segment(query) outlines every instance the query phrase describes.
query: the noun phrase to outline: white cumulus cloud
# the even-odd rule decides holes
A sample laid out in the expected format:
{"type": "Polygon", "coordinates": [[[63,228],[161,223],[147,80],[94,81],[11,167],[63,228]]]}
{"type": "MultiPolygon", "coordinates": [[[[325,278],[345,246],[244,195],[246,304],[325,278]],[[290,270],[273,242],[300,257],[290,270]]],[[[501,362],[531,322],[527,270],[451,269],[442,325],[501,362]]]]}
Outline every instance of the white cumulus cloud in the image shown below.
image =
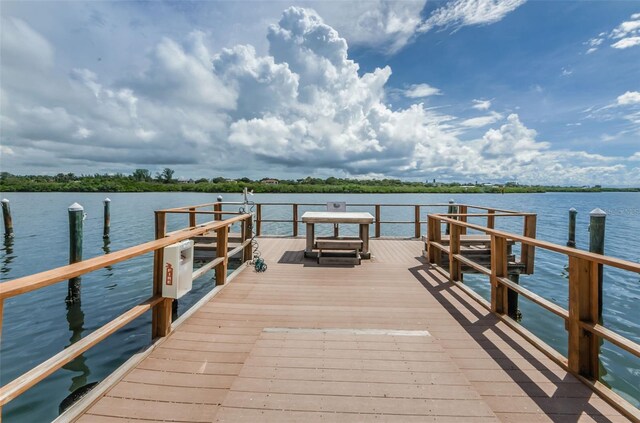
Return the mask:
{"type": "Polygon", "coordinates": [[[640,104],[640,92],[636,91],[628,91],[623,94],[617,97],[617,104],[619,105],[623,105],[640,104]]]}
{"type": "Polygon", "coordinates": [[[442,94],[440,89],[431,86],[425,83],[417,84],[411,85],[408,89],[404,90],[403,95],[409,98],[422,98],[435,95],[440,95],[442,94]]]}
{"type": "Polygon", "coordinates": [[[473,104],[472,108],[473,108],[477,110],[487,110],[491,107],[492,103],[491,100],[482,100],[474,99],[472,100],[473,104]]]}

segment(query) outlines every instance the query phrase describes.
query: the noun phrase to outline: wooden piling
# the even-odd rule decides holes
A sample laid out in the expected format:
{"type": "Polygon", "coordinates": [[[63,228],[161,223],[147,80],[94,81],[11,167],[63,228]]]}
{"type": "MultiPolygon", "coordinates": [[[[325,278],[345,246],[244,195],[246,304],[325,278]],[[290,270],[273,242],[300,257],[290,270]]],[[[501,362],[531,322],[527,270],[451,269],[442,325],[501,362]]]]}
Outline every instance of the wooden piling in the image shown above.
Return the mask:
{"type": "Polygon", "coordinates": [[[103,239],[108,239],[110,236],[110,205],[111,201],[108,197],[104,201],[103,225],[103,239]]]}
{"type": "Polygon", "coordinates": [[[569,217],[568,236],[568,240],[566,244],[569,247],[576,248],[575,235],[576,224],[577,210],[574,208],[569,208],[569,217]]]}
{"type": "MultiPolygon", "coordinates": [[[[455,201],[452,199],[449,200],[449,205],[447,210],[447,214],[449,215],[457,213],[457,208],[455,205],[454,207],[455,201]]],[[[451,231],[450,226],[451,226],[448,222],[446,225],[445,234],[449,236],[451,231]]],[[[454,218],[456,217],[451,217],[454,218]]]]}
{"type": "Polygon", "coordinates": [[[381,230],[381,223],[380,225],[381,217],[381,206],[377,203],[375,206],[375,238],[379,238],[381,234],[380,228],[381,230]]]}
{"type": "Polygon", "coordinates": [[[414,209],[414,238],[419,239],[420,239],[421,234],[420,213],[420,206],[415,204],[414,209]]]}
{"type": "Polygon", "coordinates": [[[4,226],[5,231],[4,234],[5,237],[13,237],[13,226],[11,213],[10,208],[10,201],[6,198],[2,200],[2,207],[4,226]]]}
{"type": "MultiPolygon", "coordinates": [[[[589,241],[589,251],[598,254],[604,254],[605,234],[606,213],[598,207],[590,212],[590,221],[589,230],[590,234],[589,241]]],[[[602,301],[603,279],[603,265],[598,263],[597,279],[598,277],[598,321],[602,322],[602,301]]]]}
{"type": "MultiPolygon", "coordinates": [[[[82,260],[83,234],[83,229],[84,209],[79,203],[75,203],[68,207],[69,227],[69,264],[77,263],[82,260]]],[[[81,298],[81,277],[77,277],[68,280],[68,293],[65,301],[69,304],[79,303],[81,298]]]]}

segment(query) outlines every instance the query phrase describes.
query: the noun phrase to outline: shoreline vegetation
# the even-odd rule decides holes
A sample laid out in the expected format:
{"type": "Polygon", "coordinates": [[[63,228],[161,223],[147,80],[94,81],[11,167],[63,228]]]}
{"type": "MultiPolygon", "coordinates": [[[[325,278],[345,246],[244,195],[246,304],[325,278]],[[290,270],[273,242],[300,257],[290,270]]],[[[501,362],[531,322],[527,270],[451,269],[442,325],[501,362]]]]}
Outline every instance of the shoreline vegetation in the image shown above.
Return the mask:
{"type": "Polygon", "coordinates": [[[101,174],[76,176],[72,173],[53,175],[15,175],[5,172],[0,173],[0,192],[192,192],[215,193],[237,193],[245,187],[257,193],[506,193],[583,192],[640,192],[640,187],[622,188],[603,187],[599,185],[591,186],[558,186],[522,185],[515,182],[508,182],[501,184],[479,183],[477,181],[464,183],[431,181],[419,182],[402,181],[398,179],[346,179],[330,177],[326,179],[308,177],[294,180],[280,180],[268,178],[253,180],[246,177],[232,180],[221,177],[183,180],[173,179],[174,171],[166,168],[153,177],[147,169],[136,169],[131,175],[119,174],[101,174]]]}

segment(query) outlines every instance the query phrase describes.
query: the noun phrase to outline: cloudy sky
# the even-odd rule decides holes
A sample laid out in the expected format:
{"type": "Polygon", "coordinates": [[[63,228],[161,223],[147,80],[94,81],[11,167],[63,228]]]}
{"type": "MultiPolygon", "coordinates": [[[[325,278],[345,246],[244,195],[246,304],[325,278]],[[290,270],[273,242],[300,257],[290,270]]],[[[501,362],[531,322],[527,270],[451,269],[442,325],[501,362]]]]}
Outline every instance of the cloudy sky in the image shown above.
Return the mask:
{"type": "Polygon", "coordinates": [[[640,4],[636,1],[527,1],[523,0],[383,1],[179,1],[113,2],[1,1],[0,150],[1,170],[19,174],[132,172],[136,167],[155,171],[171,166],[179,177],[351,177],[391,177],[411,180],[472,181],[624,186],[640,186],[640,4]]]}

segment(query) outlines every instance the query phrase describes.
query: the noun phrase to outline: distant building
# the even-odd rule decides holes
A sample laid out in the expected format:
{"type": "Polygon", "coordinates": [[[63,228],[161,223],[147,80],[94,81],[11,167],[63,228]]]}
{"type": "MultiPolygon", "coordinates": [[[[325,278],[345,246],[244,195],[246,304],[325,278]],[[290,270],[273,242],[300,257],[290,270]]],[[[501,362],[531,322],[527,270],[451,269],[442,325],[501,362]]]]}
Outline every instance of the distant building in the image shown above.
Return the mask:
{"type": "Polygon", "coordinates": [[[261,183],[266,184],[271,184],[276,185],[274,184],[279,184],[279,180],[275,179],[272,179],[266,178],[261,180],[261,183]]]}

